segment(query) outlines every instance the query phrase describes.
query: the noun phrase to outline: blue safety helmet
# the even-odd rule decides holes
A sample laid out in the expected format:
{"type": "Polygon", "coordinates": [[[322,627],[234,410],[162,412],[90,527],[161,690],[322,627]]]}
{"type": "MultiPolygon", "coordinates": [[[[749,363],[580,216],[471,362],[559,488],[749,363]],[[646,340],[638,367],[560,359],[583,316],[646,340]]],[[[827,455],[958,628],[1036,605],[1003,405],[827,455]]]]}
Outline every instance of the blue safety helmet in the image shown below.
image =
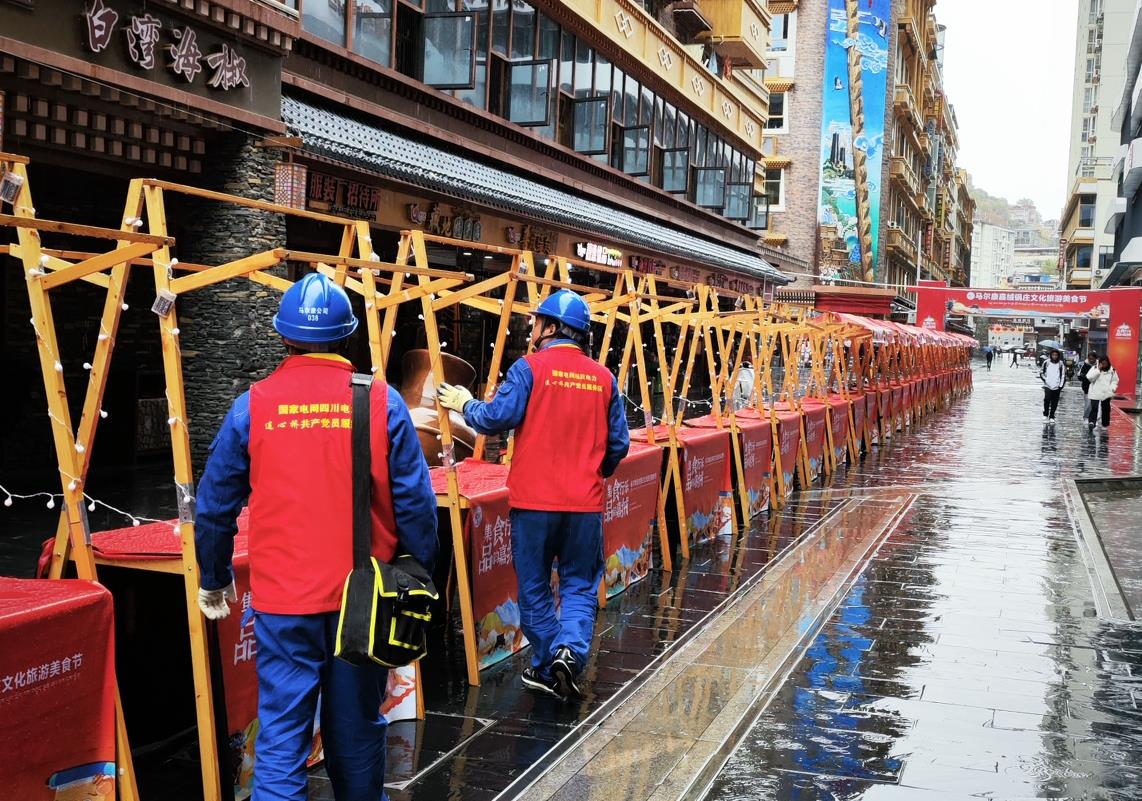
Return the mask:
{"type": "Polygon", "coordinates": [[[284,338],[301,343],[320,343],[331,342],[346,338],[356,330],[358,322],[352,311],[350,300],[345,290],[320,273],[309,273],[296,282],[283,294],[279,310],[273,319],[274,329],[284,338]]]}
{"type": "Polygon", "coordinates": [[[560,289],[547,297],[535,311],[536,315],[548,318],[577,331],[585,332],[589,329],[590,313],[587,303],[576,293],[568,289],[560,289]]]}

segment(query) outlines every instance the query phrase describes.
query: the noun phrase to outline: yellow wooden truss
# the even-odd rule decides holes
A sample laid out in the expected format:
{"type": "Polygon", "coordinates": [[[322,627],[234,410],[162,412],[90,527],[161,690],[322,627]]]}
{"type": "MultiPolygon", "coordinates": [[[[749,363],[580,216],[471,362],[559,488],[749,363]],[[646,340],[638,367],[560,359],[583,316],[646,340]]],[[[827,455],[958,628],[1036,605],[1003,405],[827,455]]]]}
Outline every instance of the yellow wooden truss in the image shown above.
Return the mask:
{"type": "MultiPolygon", "coordinates": [[[[18,244],[8,249],[24,266],[65,503],[52,552],[49,576],[60,578],[68,561],[74,561],[79,577],[97,580],[97,564],[182,574],[190,642],[204,799],[215,801],[223,797],[215,731],[208,644],[197,600],[199,577],[194,541],[192,465],[176,299],[194,290],[241,277],[277,290],[286,290],[293,282],[266,271],[286,261],[315,267],[364,299],[373,371],[383,374],[396,307],[405,302],[420,302],[427,321],[433,317],[432,294],[460,285],[472,277],[459,273],[382,263],[373,251],[367,223],[157,180],[135,179],[130,183],[119,230],[36,219],[24,157],[0,153],[0,167],[24,179],[12,215],[0,215],[0,225],[15,227],[18,244]],[[180,500],[177,528],[181,543],[181,564],[165,560],[117,560],[93,555],[84,508],[84,489],[112,355],[131,267],[150,268],[157,297],[174,300],[159,318],[175,478],[180,500]],[[340,226],[340,247],[333,255],[272,248],[215,267],[177,261],[172,255],[164,198],[172,193],[340,226]],[[81,279],[107,290],[80,423],[73,432],[51,304],[51,291],[81,279]],[[40,231],[115,241],[114,249],[97,253],[44,249],[40,242],[40,231]],[[405,287],[402,282],[415,274],[416,284],[405,287]]],[[[121,798],[136,799],[138,795],[117,691],[117,739],[121,798]]]]}

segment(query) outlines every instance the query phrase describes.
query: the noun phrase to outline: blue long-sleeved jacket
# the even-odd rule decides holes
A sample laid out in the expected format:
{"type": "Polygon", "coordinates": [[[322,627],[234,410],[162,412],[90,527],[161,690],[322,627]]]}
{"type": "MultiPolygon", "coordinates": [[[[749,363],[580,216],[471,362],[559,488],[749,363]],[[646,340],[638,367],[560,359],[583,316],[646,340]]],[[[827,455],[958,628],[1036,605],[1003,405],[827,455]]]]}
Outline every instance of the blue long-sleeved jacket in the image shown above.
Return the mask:
{"type": "MultiPolygon", "coordinates": [[[[534,380],[533,375],[526,359],[520,358],[509,369],[504,381],[497,389],[493,399],[488,402],[473,400],[465,404],[463,414],[466,421],[478,432],[484,434],[497,434],[517,427],[523,421],[534,380]]],[[[610,477],[629,450],[629,435],[622,398],[619,392],[616,378],[612,375],[612,396],[608,410],[608,434],[606,450],[601,467],[602,476],[610,477]]],[[[557,339],[550,342],[547,347],[563,344],[576,344],[566,339],[557,339]]]]}
{"type": "MultiPolygon", "coordinates": [[[[211,452],[198,490],[196,506],[195,537],[201,588],[215,590],[227,587],[233,579],[232,569],[233,541],[237,530],[236,519],[250,493],[250,459],[249,452],[250,424],[249,391],[235,399],[211,447],[211,452]]],[[[417,435],[404,400],[389,386],[387,397],[388,468],[395,523],[401,548],[432,572],[438,549],[436,502],[417,435]]]]}

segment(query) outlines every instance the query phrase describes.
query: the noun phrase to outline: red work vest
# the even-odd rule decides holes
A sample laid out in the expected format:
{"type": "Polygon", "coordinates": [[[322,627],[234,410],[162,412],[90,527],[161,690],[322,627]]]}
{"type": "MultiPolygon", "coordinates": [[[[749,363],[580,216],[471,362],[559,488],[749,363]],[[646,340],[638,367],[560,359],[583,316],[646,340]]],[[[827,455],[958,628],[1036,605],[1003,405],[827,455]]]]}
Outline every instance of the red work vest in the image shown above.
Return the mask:
{"type": "MultiPolygon", "coordinates": [[[[253,607],[262,612],[281,614],[313,614],[339,610],[344,581],[352,566],[352,528],[351,391],[349,382],[353,369],[347,360],[328,354],[310,354],[288,357],[273,374],[250,389],[250,504],[249,551],[253,607]]],[[[370,423],[373,489],[373,553],[378,560],[391,561],[397,542],[388,469],[387,386],[377,379],[373,385],[370,423]]]]}
{"type": "Polygon", "coordinates": [[[514,450],[508,479],[509,503],[513,508],[550,511],[601,512],[604,506],[603,478],[601,470],[608,437],[608,413],[612,395],[612,377],[609,371],[586,356],[576,346],[559,344],[525,357],[533,375],[533,385],[523,421],[516,430],[514,450]]]}

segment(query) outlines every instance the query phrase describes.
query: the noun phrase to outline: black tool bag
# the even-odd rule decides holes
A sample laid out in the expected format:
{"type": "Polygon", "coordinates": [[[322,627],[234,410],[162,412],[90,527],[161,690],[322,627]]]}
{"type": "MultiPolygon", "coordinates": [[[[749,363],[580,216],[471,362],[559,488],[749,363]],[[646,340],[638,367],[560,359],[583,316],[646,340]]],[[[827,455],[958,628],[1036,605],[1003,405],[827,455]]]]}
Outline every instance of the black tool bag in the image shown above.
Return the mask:
{"type": "Polygon", "coordinates": [[[439,596],[425,568],[409,555],[400,556],[391,564],[378,562],[371,554],[371,513],[370,396],[372,376],[355,373],[352,378],[352,426],[353,544],[354,566],[345,583],[336,641],[335,656],[355,665],[374,663],[390,668],[411,664],[426,655],[426,632],[432,616],[432,606],[439,596]]]}

